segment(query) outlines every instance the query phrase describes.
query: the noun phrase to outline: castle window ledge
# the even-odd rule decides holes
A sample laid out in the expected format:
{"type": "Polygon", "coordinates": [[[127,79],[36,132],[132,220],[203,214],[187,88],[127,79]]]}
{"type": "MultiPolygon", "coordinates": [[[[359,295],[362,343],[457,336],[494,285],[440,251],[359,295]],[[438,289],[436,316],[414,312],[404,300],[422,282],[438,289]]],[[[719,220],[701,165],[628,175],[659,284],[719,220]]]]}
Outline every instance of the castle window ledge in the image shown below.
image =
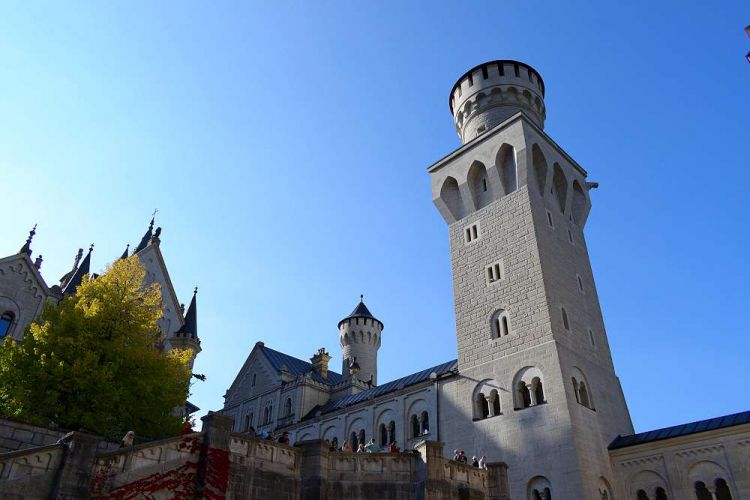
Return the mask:
{"type": "Polygon", "coordinates": [[[483,418],[479,417],[476,417],[472,418],[472,421],[475,422],[483,421],[491,419],[495,417],[502,416],[503,414],[502,412],[497,414],[488,416],[483,418]]]}
{"type": "Polygon", "coordinates": [[[543,401],[545,402],[537,403],[537,404],[526,407],[514,408],[514,411],[520,411],[529,409],[534,408],[548,404],[547,403],[547,401],[543,401]]]}

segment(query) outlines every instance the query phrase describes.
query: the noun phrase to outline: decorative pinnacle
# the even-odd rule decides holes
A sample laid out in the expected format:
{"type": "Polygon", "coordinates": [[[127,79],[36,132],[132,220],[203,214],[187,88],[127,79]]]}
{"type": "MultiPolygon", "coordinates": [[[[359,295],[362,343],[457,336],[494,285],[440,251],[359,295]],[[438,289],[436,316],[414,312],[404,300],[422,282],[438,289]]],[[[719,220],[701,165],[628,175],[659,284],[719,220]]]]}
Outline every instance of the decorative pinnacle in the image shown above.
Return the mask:
{"type": "Polygon", "coordinates": [[[360,303],[363,303],[363,294],[361,294],[360,297],[360,303]]]}
{"type": "Polygon", "coordinates": [[[29,255],[30,257],[31,253],[31,249],[30,246],[36,231],[37,224],[35,224],[30,232],[25,244],[23,246],[19,253],[25,253],[29,255]]]}
{"type": "Polygon", "coordinates": [[[94,244],[93,242],[90,246],[89,251],[90,254],[93,250],[94,248],[94,244]]]}

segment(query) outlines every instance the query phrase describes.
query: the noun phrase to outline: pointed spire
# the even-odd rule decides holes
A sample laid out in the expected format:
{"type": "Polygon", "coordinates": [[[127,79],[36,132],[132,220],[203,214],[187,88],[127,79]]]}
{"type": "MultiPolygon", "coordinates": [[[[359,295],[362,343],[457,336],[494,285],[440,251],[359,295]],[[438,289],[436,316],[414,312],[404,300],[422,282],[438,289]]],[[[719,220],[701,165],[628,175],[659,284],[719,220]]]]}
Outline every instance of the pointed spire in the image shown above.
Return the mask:
{"type": "Polygon", "coordinates": [[[151,220],[148,228],[146,232],[142,238],[139,244],[133,252],[135,254],[146,248],[151,240],[153,233],[153,229],[155,221],[155,217],[156,209],[151,220]]]}
{"type": "Polygon", "coordinates": [[[90,273],[90,258],[95,244],[92,243],[87,254],[76,271],[70,279],[65,285],[62,291],[64,295],[70,295],[74,294],[78,286],[83,282],[83,278],[85,275],[90,273]]]}
{"type": "Polygon", "coordinates": [[[126,246],[126,248],[120,258],[120,260],[127,259],[130,245],[129,242],[126,246]]]}
{"type": "Polygon", "coordinates": [[[25,243],[20,250],[19,253],[25,253],[30,257],[32,253],[31,247],[31,243],[36,232],[36,229],[37,225],[35,224],[32,229],[29,233],[29,235],[25,243]]]}
{"type": "Polygon", "coordinates": [[[63,288],[65,287],[70,279],[75,273],[81,260],[83,253],[83,249],[79,248],[75,258],[74,263],[71,270],[60,278],[60,287],[63,288]]]}
{"type": "Polygon", "coordinates": [[[176,333],[188,337],[198,338],[197,331],[197,314],[196,299],[198,288],[195,287],[192,299],[188,307],[187,312],[185,315],[185,322],[176,333]]]}

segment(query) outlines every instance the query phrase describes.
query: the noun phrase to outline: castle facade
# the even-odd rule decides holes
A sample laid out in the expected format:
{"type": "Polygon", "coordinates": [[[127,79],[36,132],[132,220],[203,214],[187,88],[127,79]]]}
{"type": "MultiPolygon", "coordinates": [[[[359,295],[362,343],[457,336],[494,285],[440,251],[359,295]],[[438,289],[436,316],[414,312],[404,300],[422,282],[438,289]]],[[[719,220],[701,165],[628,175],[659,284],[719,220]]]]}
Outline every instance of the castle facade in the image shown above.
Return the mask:
{"type": "Polygon", "coordinates": [[[504,60],[485,63],[466,72],[453,87],[448,101],[462,146],[428,167],[434,203],[449,228],[455,306],[457,358],[379,386],[376,355],[386,333],[383,322],[372,314],[363,300],[337,326],[343,361],[340,373],[329,369],[330,354],[323,347],[306,361],[257,343],[225,395],[224,413],[234,418],[234,431],[289,432],[293,442],[322,439],[356,446],[373,438],[383,447],[396,440],[403,450],[425,440],[445,442],[446,454],[458,449],[507,463],[510,498],[535,500],[710,499],[750,498],[750,411],[636,435],[613,363],[583,231],[591,206],[590,191],[598,186],[580,165],[543,131],[546,115],[544,82],[538,72],[523,62],[504,60]]]}

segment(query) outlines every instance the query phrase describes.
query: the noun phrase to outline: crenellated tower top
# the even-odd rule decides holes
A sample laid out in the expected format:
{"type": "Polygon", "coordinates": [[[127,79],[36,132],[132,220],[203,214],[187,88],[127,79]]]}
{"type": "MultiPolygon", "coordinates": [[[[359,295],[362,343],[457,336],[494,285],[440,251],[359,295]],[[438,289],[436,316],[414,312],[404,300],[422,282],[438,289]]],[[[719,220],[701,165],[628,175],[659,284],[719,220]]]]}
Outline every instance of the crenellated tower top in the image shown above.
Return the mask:
{"type": "Polygon", "coordinates": [[[451,90],[449,104],[459,138],[465,144],[518,112],[523,111],[538,127],[543,128],[546,115],[544,100],[545,88],[542,78],[534,68],[522,62],[511,60],[496,60],[476,66],[461,76],[451,90]]]}

